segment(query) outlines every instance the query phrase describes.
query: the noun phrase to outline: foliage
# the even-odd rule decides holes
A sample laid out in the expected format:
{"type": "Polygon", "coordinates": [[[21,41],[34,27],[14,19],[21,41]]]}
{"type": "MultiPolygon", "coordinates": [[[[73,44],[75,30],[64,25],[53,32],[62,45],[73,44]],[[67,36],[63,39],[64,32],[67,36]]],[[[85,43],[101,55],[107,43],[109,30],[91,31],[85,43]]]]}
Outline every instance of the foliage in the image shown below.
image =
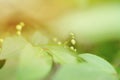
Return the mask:
{"type": "MultiPolygon", "coordinates": [[[[14,37],[10,37],[5,40],[3,44],[3,48],[1,51],[1,60],[2,60],[5,59],[6,61],[4,65],[0,70],[0,79],[3,80],[43,80],[47,78],[49,78],[51,80],[102,80],[118,80],[117,72],[115,70],[108,62],[101,58],[92,54],[85,53],[83,54],[79,54],[76,52],[70,49],[68,46],[64,45],[50,44],[42,46],[34,46],[25,40],[23,37],[16,36],[14,37]],[[12,44],[14,45],[5,46],[8,44],[12,44]],[[8,51],[4,50],[7,49],[8,51]],[[51,75],[51,77],[48,76],[51,75]],[[56,66],[58,67],[55,67],[56,66]]],[[[1,61],[1,65],[3,65],[3,62],[1,61]]]]}

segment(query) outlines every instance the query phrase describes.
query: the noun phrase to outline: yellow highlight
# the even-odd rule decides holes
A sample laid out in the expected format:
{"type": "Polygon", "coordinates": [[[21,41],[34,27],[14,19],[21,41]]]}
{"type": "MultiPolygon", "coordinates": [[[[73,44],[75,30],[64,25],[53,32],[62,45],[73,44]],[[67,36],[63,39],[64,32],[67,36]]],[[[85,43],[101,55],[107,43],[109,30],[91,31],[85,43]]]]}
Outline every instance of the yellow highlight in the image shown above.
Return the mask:
{"type": "Polygon", "coordinates": [[[21,35],[21,31],[17,31],[17,35],[21,35]]]}
{"type": "Polygon", "coordinates": [[[58,41],[57,38],[53,38],[53,41],[56,42],[58,41]]]}
{"type": "Polygon", "coordinates": [[[74,47],[72,46],[69,48],[72,50],[74,50],[74,47]]]}
{"type": "Polygon", "coordinates": [[[25,26],[24,22],[20,22],[20,24],[23,28],[25,26]]]}
{"type": "Polygon", "coordinates": [[[76,38],[75,37],[74,33],[70,33],[70,35],[72,38],[76,38]]]}
{"type": "Polygon", "coordinates": [[[21,25],[17,25],[16,28],[18,30],[22,30],[22,26],[21,25]]]}
{"type": "Polygon", "coordinates": [[[20,22],[17,26],[16,24],[16,28],[17,32],[16,31],[17,35],[21,35],[22,28],[26,25],[22,22],[20,22]]]}
{"type": "Polygon", "coordinates": [[[74,46],[76,43],[77,42],[73,39],[72,38],[71,42],[74,46]]]}
{"type": "Polygon", "coordinates": [[[58,44],[59,45],[61,45],[63,43],[59,41],[58,44]]]}
{"type": "Polygon", "coordinates": [[[1,44],[4,40],[2,39],[0,39],[1,44]]]}

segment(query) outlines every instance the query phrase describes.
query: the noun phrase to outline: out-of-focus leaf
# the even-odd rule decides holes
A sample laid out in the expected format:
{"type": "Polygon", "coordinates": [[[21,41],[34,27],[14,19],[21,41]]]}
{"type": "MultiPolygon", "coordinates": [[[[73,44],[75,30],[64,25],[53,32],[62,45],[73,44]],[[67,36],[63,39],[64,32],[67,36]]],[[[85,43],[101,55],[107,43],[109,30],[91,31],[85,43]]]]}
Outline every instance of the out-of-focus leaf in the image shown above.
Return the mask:
{"type": "Polygon", "coordinates": [[[114,58],[113,64],[120,67],[120,50],[116,56],[115,54],[115,60],[114,58]]]}
{"type": "Polygon", "coordinates": [[[52,60],[51,56],[50,56],[40,48],[38,47],[33,47],[32,45],[28,44],[28,46],[27,44],[21,52],[20,59],[19,67],[17,73],[17,77],[18,79],[16,80],[39,80],[45,77],[46,76],[47,76],[51,69],[52,64],[52,60]]]}
{"type": "Polygon", "coordinates": [[[118,66],[117,66],[116,70],[117,70],[119,78],[119,80],[120,80],[120,65],[118,66]]]}
{"type": "Polygon", "coordinates": [[[97,5],[101,5],[113,3],[119,3],[120,1],[118,0],[74,0],[76,3],[77,7],[83,10],[88,9],[94,6],[95,7],[97,5]]]}
{"type": "Polygon", "coordinates": [[[52,55],[54,60],[56,63],[65,64],[78,63],[80,62],[80,58],[78,59],[76,54],[77,53],[71,50],[67,47],[66,47],[63,45],[58,46],[60,45],[51,45],[46,47],[50,50],[48,52],[52,55]]]}
{"type": "Polygon", "coordinates": [[[0,60],[0,69],[4,66],[5,62],[5,60],[0,60]]]}
{"type": "Polygon", "coordinates": [[[89,9],[85,11],[83,11],[77,10],[69,13],[64,16],[59,18],[59,19],[49,22],[48,25],[52,26],[50,28],[50,29],[53,33],[55,35],[61,39],[66,39],[66,38],[71,31],[74,33],[75,33],[76,38],[78,41],[78,42],[87,44],[88,43],[94,43],[108,40],[113,39],[120,39],[120,35],[119,37],[120,31],[120,21],[119,23],[120,19],[120,5],[118,4],[107,4],[109,5],[105,5],[97,6],[93,8],[89,9]]]}
{"type": "Polygon", "coordinates": [[[58,70],[58,71],[54,77],[53,80],[118,80],[117,76],[114,74],[110,74],[112,73],[107,72],[95,65],[90,63],[80,63],[82,64],[70,65],[66,65],[62,66],[60,70],[58,70]]]}
{"type": "Polygon", "coordinates": [[[48,42],[48,38],[41,34],[40,32],[36,31],[30,38],[30,40],[34,45],[47,44],[48,42]]]}
{"type": "Polygon", "coordinates": [[[0,59],[6,59],[15,55],[19,53],[20,53],[20,52],[24,47],[27,43],[27,42],[23,37],[19,36],[16,36],[12,37],[8,37],[4,40],[2,48],[0,55],[0,59]]]}
{"type": "Polygon", "coordinates": [[[98,66],[98,68],[111,74],[117,75],[116,71],[115,70],[112,66],[113,65],[111,65],[105,60],[95,55],[91,54],[80,54],[79,56],[89,63],[93,64],[97,66],[98,66]]]}
{"type": "Polygon", "coordinates": [[[96,43],[96,47],[94,47],[91,53],[93,53],[105,58],[105,59],[111,63],[113,62],[118,52],[120,47],[119,46],[119,41],[117,40],[113,40],[111,41],[104,42],[97,44],[96,43]]]}
{"type": "Polygon", "coordinates": [[[16,76],[16,72],[18,67],[19,61],[19,56],[18,55],[7,59],[4,66],[0,69],[0,80],[17,80],[16,76]]]}

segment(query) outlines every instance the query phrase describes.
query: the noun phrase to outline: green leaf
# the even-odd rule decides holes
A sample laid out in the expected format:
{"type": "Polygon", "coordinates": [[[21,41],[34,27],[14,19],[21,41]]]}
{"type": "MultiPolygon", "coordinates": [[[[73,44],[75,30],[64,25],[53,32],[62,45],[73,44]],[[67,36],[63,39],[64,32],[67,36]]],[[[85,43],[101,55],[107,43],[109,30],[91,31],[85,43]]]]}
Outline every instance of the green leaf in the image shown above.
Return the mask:
{"type": "Polygon", "coordinates": [[[48,47],[47,45],[48,51],[51,55],[52,55],[54,60],[56,63],[65,64],[78,63],[80,62],[80,58],[78,59],[76,54],[77,53],[71,50],[67,47],[63,45],[49,45],[48,47]]]}
{"type": "Polygon", "coordinates": [[[38,47],[33,47],[32,45],[28,44],[28,46],[27,44],[21,52],[20,59],[19,67],[17,73],[17,77],[18,79],[16,80],[37,80],[37,79],[39,80],[45,77],[46,76],[47,76],[51,69],[52,65],[52,60],[51,56],[50,56],[40,48],[38,47]]]}
{"type": "Polygon", "coordinates": [[[118,55],[117,54],[119,50],[119,40],[113,40],[111,41],[103,42],[95,45],[97,46],[95,47],[94,48],[91,52],[92,53],[94,53],[105,58],[105,59],[111,63],[113,63],[113,62],[116,57],[116,56],[120,56],[118,55]]]}
{"type": "Polygon", "coordinates": [[[61,68],[56,74],[53,79],[54,80],[118,80],[117,76],[114,74],[110,74],[110,73],[103,70],[97,66],[93,64],[89,63],[80,63],[82,64],[70,65],[65,65],[61,67],[61,68]]]}
{"type": "Polygon", "coordinates": [[[20,54],[20,52],[28,42],[22,37],[20,36],[15,36],[13,37],[8,37],[4,40],[3,44],[0,55],[0,59],[6,59],[14,56],[18,54],[19,52],[20,54]]]}
{"type": "MultiPolygon", "coordinates": [[[[76,35],[76,40],[80,43],[86,43],[84,44],[91,43],[96,43],[108,40],[119,39],[120,39],[120,35],[119,37],[120,31],[120,21],[119,23],[120,19],[120,4],[105,4],[107,5],[102,5],[93,7],[90,9],[88,9],[84,11],[84,10],[82,11],[78,9],[79,10],[73,10],[73,13],[72,11],[63,16],[56,20],[56,19],[53,21],[48,23],[48,25],[49,25],[51,29],[54,34],[55,35],[61,39],[65,39],[64,40],[68,37],[68,34],[72,31],[75,35],[76,33],[75,37],[76,35]]],[[[83,1],[85,0],[81,0],[83,1]]]]}
{"type": "Polygon", "coordinates": [[[81,54],[78,56],[82,58],[86,61],[79,64],[75,64],[73,65],[71,64],[67,65],[63,65],[58,71],[54,77],[53,80],[118,80],[118,76],[115,70],[108,62],[101,58],[97,56],[90,54],[81,54]]]}
{"type": "Polygon", "coordinates": [[[115,60],[114,58],[113,64],[120,68],[120,52],[119,50],[117,55],[115,55],[115,60]]]}
{"type": "Polygon", "coordinates": [[[86,54],[88,53],[84,54],[80,54],[79,56],[89,63],[93,64],[99,67],[99,69],[101,69],[112,74],[116,74],[117,75],[116,71],[115,70],[110,63],[109,63],[105,60],[104,59],[92,54],[86,54]]]}
{"type": "Polygon", "coordinates": [[[5,63],[4,65],[0,70],[0,80],[17,80],[16,77],[16,72],[18,67],[19,61],[19,56],[18,55],[11,58],[8,58],[5,63]]]}
{"type": "Polygon", "coordinates": [[[0,60],[0,70],[4,65],[6,60],[0,60]]]}
{"type": "Polygon", "coordinates": [[[31,34],[30,40],[32,44],[36,45],[47,44],[48,42],[48,38],[40,33],[41,32],[37,31],[32,35],[31,34]]]}
{"type": "Polygon", "coordinates": [[[118,71],[119,80],[120,80],[120,65],[116,67],[117,73],[118,71]]]}

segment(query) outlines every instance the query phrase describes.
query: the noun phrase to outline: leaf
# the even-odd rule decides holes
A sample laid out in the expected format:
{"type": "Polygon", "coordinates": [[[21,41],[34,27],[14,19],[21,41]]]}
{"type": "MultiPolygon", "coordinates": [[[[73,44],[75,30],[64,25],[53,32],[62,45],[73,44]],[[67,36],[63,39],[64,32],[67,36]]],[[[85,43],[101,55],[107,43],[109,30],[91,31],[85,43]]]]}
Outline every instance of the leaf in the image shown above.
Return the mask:
{"type": "Polygon", "coordinates": [[[112,74],[117,74],[115,70],[110,63],[109,63],[105,60],[97,56],[92,54],[86,54],[88,53],[84,54],[80,54],[79,56],[89,63],[93,64],[97,66],[98,66],[98,68],[103,70],[112,74]]]}
{"type": "Polygon", "coordinates": [[[105,71],[101,69],[97,66],[93,64],[89,63],[80,63],[82,64],[70,65],[66,65],[62,66],[60,70],[57,72],[53,79],[54,80],[118,80],[117,76],[114,74],[110,74],[110,73],[105,71]]]}
{"type": "Polygon", "coordinates": [[[0,70],[4,65],[6,60],[0,60],[0,70]]]}
{"type": "Polygon", "coordinates": [[[101,58],[97,56],[90,54],[81,54],[78,56],[82,58],[87,62],[83,62],[79,64],[77,64],[71,65],[73,64],[66,65],[62,65],[61,67],[53,78],[53,80],[118,80],[118,76],[116,72],[112,66],[112,64],[111,66],[108,62],[101,58]]]}
{"type": "Polygon", "coordinates": [[[52,60],[51,56],[50,56],[40,48],[38,47],[33,47],[33,46],[29,44],[25,46],[25,48],[21,51],[20,60],[19,67],[17,73],[17,77],[18,79],[16,80],[39,80],[45,77],[50,72],[52,65],[52,60]]]}
{"type": "Polygon", "coordinates": [[[4,65],[0,70],[0,80],[17,80],[16,77],[16,72],[18,67],[19,61],[19,56],[18,55],[11,58],[8,58],[5,63],[4,65]]]}
{"type": "Polygon", "coordinates": [[[114,58],[113,64],[120,67],[120,52],[119,50],[116,56],[115,54],[115,60],[114,58]]]}
{"type": "Polygon", "coordinates": [[[23,37],[19,36],[16,36],[12,37],[8,37],[4,40],[1,52],[0,57],[0,59],[6,59],[14,56],[19,53],[21,52],[19,51],[23,50],[21,49],[25,47],[24,46],[28,43],[23,37]]]}
{"type": "Polygon", "coordinates": [[[66,47],[63,45],[49,45],[48,47],[47,45],[48,51],[51,55],[52,55],[54,60],[56,63],[65,64],[78,63],[80,62],[80,58],[79,57],[79,61],[76,54],[77,53],[71,50],[67,47],[66,47]]]}
{"type": "MultiPolygon", "coordinates": [[[[105,58],[105,59],[111,63],[113,63],[114,60],[117,55],[117,54],[119,50],[119,40],[113,40],[111,41],[103,42],[96,45],[96,48],[95,46],[93,51],[92,49],[92,53],[94,53],[105,58]]],[[[119,56],[119,55],[118,54],[118,56],[119,56]]]]}
{"type": "Polygon", "coordinates": [[[48,42],[48,38],[40,33],[41,32],[36,31],[30,38],[30,41],[35,45],[47,44],[48,42]]]}
{"type": "Polygon", "coordinates": [[[119,80],[120,80],[120,65],[116,67],[117,73],[118,71],[119,80]]]}
{"type": "MultiPolygon", "coordinates": [[[[76,40],[80,43],[86,43],[84,44],[91,43],[96,43],[108,40],[119,39],[120,39],[120,35],[119,37],[120,31],[120,21],[119,23],[120,19],[120,5],[118,4],[105,4],[107,5],[102,5],[98,6],[98,5],[89,9],[85,10],[74,10],[61,17],[56,20],[55,18],[55,20],[48,23],[49,26],[52,26],[50,27],[52,31],[58,38],[63,39],[65,40],[68,35],[71,31],[75,34],[76,38],[76,40]]],[[[81,0],[84,1],[86,0],[81,0]]]]}

